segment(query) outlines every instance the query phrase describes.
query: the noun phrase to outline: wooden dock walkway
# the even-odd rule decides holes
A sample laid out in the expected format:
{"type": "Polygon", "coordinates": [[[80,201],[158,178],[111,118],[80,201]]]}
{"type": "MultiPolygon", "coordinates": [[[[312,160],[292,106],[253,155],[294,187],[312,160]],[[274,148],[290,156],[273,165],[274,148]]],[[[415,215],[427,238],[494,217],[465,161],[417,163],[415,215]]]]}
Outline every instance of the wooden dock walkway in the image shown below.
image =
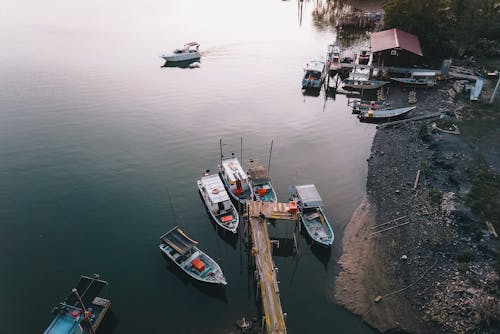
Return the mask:
{"type": "Polygon", "coordinates": [[[286,334],[286,328],[284,316],[281,305],[277,275],[277,269],[272,258],[272,247],[268,233],[267,222],[268,218],[276,219],[297,220],[297,213],[289,213],[289,203],[277,203],[254,201],[249,201],[247,204],[247,215],[252,241],[252,254],[255,260],[256,269],[258,274],[258,283],[260,286],[260,291],[265,319],[265,329],[267,334],[286,334]]]}

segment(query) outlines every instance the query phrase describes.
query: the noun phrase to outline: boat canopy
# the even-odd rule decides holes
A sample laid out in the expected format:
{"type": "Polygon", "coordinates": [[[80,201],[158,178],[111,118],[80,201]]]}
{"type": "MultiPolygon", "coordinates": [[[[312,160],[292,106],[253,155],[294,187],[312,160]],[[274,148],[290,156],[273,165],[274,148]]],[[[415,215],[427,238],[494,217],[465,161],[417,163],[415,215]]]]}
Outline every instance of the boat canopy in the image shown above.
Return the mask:
{"type": "Polygon", "coordinates": [[[414,77],[434,77],[436,76],[436,72],[432,71],[420,71],[416,72],[412,72],[411,76],[414,77]]]}
{"type": "Polygon", "coordinates": [[[323,205],[323,203],[318,191],[317,190],[314,184],[310,184],[306,185],[299,185],[295,187],[296,189],[297,194],[304,207],[319,207],[323,205]]]}
{"type": "MultiPolygon", "coordinates": [[[[99,294],[104,287],[108,285],[107,282],[99,279],[85,276],[81,276],[80,279],[75,288],[76,288],[82,300],[84,305],[92,305],[93,301],[99,294]]],[[[65,299],[64,304],[71,306],[81,306],[77,298],[73,292],[65,299]]]]}
{"type": "Polygon", "coordinates": [[[229,201],[230,199],[218,174],[212,174],[214,175],[203,176],[201,179],[201,184],[204,189],[208,195],[211,202],[215,204],[222,202],[229,201]]]}
{"type": "Polygon", "coordinates": [[[260,166],[254,166],[249,168],[249,174],[252,180],[252,183],[256,185],[265,183],[271,181],[267,168],[259,165],[260,166]]]}
{"type": "Polygon", "coordinates": [[[171,230],[162,236],[160,240],[171,247],[179,253],[183,255],[186,255],[198,242],[188,237],[179,227],[175,227],[175,228],[171,230]]]}
{"type": "Polygon", "coordinates": [[[195,46],[199,46],[199,43],[195,42],[188,42],[190,43],[186,43],[185,46],[188,47],[195,46]]]}
{"type": "Polygon", "coordinates": [[[304,70],[306,71],[319,72],[323,72],[325,65],[326,64],[322,61],[312,61],[310,62],[309,62],[304,70]]]}
{"type": "Polygon", "coordinates": [[[229,180],[231,184],[233,184],[238,180],[244,180],[247,178],[246,174],[242,168],[237,158],[229,158],[222,161],[222,165],[224,169],[225,174],[229,180]]]}

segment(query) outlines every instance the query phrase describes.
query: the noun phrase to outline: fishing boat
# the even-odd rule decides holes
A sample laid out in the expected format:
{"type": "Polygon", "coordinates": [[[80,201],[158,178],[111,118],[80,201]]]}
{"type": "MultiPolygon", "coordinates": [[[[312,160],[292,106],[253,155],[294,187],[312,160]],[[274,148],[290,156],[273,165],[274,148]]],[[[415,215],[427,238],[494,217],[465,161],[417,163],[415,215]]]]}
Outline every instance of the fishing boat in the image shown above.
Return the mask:
{"type": "Polygon", "coordinates": [[[366,101],[358,100],[359,101],[355,101],[352,105],[352,113],[355,114],[359,114],[361,111],[371,109],[386,109],[391,108],[389,104],[383,100],[366,101]]]}
{"type": "Polygon", "coordinates": [[[239,161],[236,157],[230,157],[232,158],[222,159],[219,174],[223,182],[225,187],[231,198],[239,203],[244,204],[245,200],[253,200],[253,191],[251,186],[247,175],[244,171],[239,161]]]}
{"type": "Polygon", "coordinates": [[[327,56],[328,62],[328,66],[329,74],[332,78],[333,77],[337,74],[338,71],[341,67],[341,51],[340,46],[337,41],[333,43],[329,45],[328,46],[327,56]]]}
{"type": "Polygon", "coordinates": [[[310,184],[306,185],[301,185],[295,186],[295,193],[294,197],[296,197],[299,210],[300,219],[306,231],[313,241],[319,245],[326,247],[328,247],[332,245],[334,238],[334,234],[329,222],[322,208],[323,202],[314,184],[310,184]]]}
{"type": "Polygon", "coordinates": [[[436,72],[430,71],[420,71],[418,72],[412,72],[410,78],[403,78],[391,77],[390,79],[394,81],[407,86],[420,87],[432,87],[436,85],[436,72]]]}
{"type": "Polygon", "coordinates": [[[308,63],[304,69],[304,75],[302,81],[302,89],[320,89],[326,75],[326,66],[324,61],[315,60],[308,63]]]}
{"type": "Polygon", "coordinates": [[[183,48],[177,49],[169,53],[162,55],[161,58],[168,62],[176,62],[200,59],[199,44],[195,42],[191,42],[185,44],[183,48]]]}
{"type": "Polygon", "coordinates": [[[356,89],[361,90],[369,90],[378,89],[389,83],[388,81],[370,80],[367,74],[358,73],[348,78],[343,80],[344,88],[356,89]]]}
{"type": "Polygon", "coordinates": [[[172,229],[160,237],[161,243],[159,246],[160,250],[176,264],[180,268],[191,277],[199,281],[215,284],[226,285],[227,283],[220,267],[214,260],[196,246],[198,242],[192,239],[183,232],[180,228],[176,226],[172,229]]]}
{"type": "Polygon", "coordinates": [[[268,172],[267,168],[263,166],[259,165],[254,165],[249,168],[248,173],[253,190],[255,200],[265,202],[277,202],[277,196],[275,191],[271,183],[271,179],[268,172]]]}
{"type": "Polygon", "coordinates": [[[204,201],[205,205],[216,224],[229,231],[236,234],[238,230],[239,221],[239,217],[238,213],[230,199],[221,179],[217,173],[212,175],[204,175],[197,183],[199,190],[204,201]]]}
{"type": "Polygon", "coordinates": [[[81,276],[76,286],[66,298],[66,299],[57,306],[53,308],[52,312],[55,316],[49,327],[45,330],[44,334],[93,334],[99,327],[103,319],[111,306],[111,302],[107,299],[98,296],[103,288],[109,284],[106,281],[99,279],[98,274],[93,277],[81,276]]]}
{"type": "Polygon", "coordinates": [[[371,65],[373,60],[373,56],[371,52],[368,48],[361,48],[360,52],[357,55],[355,62],[356,65],[366,65],[370,66],[371,65]]]}
{"type": "Polygon", "coordinates": [[[392,109],[371,109],[361,111],[358,117],[360,121],[369,122],[378,122],[395,120],[404,117],[408,113],[416,108],[416,106],[410,106],[412,107],[407,107],[392,109]]]}

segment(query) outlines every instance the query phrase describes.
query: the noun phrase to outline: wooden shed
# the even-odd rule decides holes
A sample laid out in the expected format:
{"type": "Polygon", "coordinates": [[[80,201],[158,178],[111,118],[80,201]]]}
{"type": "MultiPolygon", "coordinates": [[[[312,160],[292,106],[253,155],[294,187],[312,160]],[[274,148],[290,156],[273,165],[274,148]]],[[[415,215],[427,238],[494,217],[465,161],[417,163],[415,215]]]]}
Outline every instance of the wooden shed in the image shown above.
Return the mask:
{"type": "Polygon", "coordinates": [[[371,50],[373,54],[373,64],[381,66],[386,66],[409,67],[415,65],[423,55],[418,38],[417,36],[397,29],[391,29],[373,33],[371,35],[371,50]]]}

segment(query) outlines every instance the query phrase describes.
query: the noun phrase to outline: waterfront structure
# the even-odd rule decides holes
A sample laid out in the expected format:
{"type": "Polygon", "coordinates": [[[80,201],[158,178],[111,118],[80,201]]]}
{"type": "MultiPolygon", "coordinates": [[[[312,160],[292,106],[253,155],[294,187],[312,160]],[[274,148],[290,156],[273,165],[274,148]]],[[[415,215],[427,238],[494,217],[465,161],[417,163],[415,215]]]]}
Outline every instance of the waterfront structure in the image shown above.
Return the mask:
{"type": "Polygon", "coordinates": [[[386,66],[409,67],[414,66],[423,55],[423,53],[417,36],[398,29],[391,29],[378,32],[374,32],[370,36],[371,51],[373,54],[373,63],[380,66],[386,66]]]}

